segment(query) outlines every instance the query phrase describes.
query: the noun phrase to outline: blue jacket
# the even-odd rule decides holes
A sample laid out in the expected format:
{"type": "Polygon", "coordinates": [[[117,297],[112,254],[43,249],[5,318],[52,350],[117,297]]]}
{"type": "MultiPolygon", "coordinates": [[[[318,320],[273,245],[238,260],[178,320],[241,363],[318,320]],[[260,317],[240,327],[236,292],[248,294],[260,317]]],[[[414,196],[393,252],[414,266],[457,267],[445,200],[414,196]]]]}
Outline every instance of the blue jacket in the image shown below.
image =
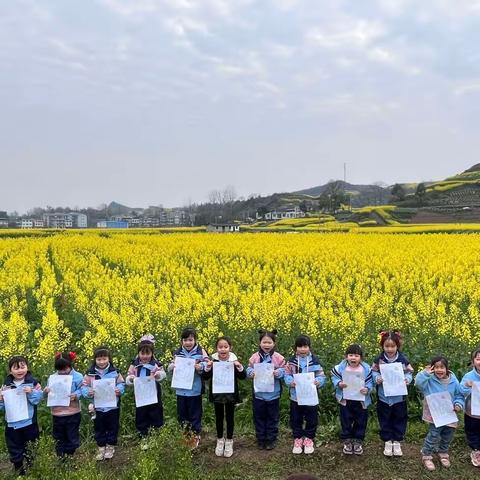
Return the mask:
{"type": "MultiPolygon", "coordinates": [[[[335,388],[335,394],[336,398],[339,403],[343,404],[346,402],[343,398],[343,390],[339,387],[339,383],[343,380],[343,374],[348,364],[346,359],[345,359],[337,365],[331,370],[332,378],[332,382],[335,388]]],[[[365,381],[365,386],[368,390],[368,392],[365,396],[365,401],[362,403],[365,409],[371,404],[371,394],[373,387],[373,381],[371,369],[369,365],[365,362],[361,362],[361,365],[364,371],[365,381]]]]}
{"type": "MultiPolygon", "coordinates": [[[[13,389],[27,387],[32,387],[33,389],[32,393],[27,394],[28,415],[28,419],[16,422],[7,423],[7,426],[16,429],[22,428],[37,423],[37,406],[43,397],[43,392],[38,381],[34,378],[30,372],[27,372],[23,382],[18,388],[15,384],[13,375],[8,375],[5,380],[4,385],[13,389]]],[[[5,406],[3,399],[0,403],[0,410],[4,410],[5,406]]]]}
{"type": "Polygon", "coordinates": [[[465,385],[466,381],[480,382],[480,375],[475,368],[473,368],[464,375],[460,383],[460,389],[465,399],[465,414],[471,417],[476,418],[480,418],[479,416],[472,415],[471,410],[471,392],[472,388],[465,385]]]}
{"type": "Polygon", "coordinates": [[[314,372],[315,378],[319,383],[317,387],[319,389],[325,384],[326,378],[323,369],[317,356],[310,353],[306,357],[292,356],[288,361],[285,372],[284,381],[289,389],[290,400],[297,401],[296,391],[295,387],[290,386],[294,380],[293,374],[302,373],[314,372]]]}
{"type": "MultiPolygon", "coordinates": [[[[459,406],[464,410],[464,398],[458,380],[453,372],[449,371],[449,383],[447,384],[442,383],[435,375],[424,371],[420,371],[415,378],[415,384],[417,388],[424,397],[434,393],[438,393],[448,391],[452,399],[453,404],[459,406]]],[[[426,409],[426,403],[424,400],[424,410],[423,419],[429,422],[429,418],[426,418],[427,414],[430,418],[430,413],[426,409]]]]}
{"type": "Polygon", "coordinates": [[[284,376],[285,372],[285,362],[283,356],[274,351],[267,353],[260,349],[252,355],[249,361],[249,366],[247,369],[247,377],[251,379],[254,375],[254,363],[273,363],[274,367],[277,372],[277,376],[274,376],[274,392],[255,392],[252,381],[253,396],[258,399],[266,401],[271,401],[280,398],[282,391],[282,385],[281,380],[284,376]]]}
{"type": "MultiPolygon", "coordinates": [[[[205,390],[204,381],[201,374],[203,373],[207,364],[208,355],[204,349],[199,345],[196,345],[189,351],[182,347],[178,348],[173,354],[175,358],[177,356],[187,358],[193,358],[200,364],[201,368],[199,373],[196,369],[195,371],[193,384],[191,389],[176,389],[176,396],[195,396],[202,395],[205,390]]],[[[173,360],[169,367],[169,371],[173,370],[174,360],[173,360]]]]}
{"type": "Polygon", "coordinates": [[[136,377],[147,377],[153,374],[154,375],[158,372],[160,372],[160,377],[156,380],[157,398],[159,403],[161,403],[161,388],[160,383],[166,376],[162,363],[155,358],[152,358],[150,362],[146,363],[141,362],[138,356],[133,359],[131,364],[128,370],[128,375],[126,379],[126,385],[133,385],[133,382],[128,380],[131,380],[131,376],[136,377]]]}
{"type": "Polygon", "coordinates": [[[386,403],[391,406],[406,400],[407,396],[399,396],[385,397],[383,384],[376,384],[377,378],[381,376],[379,365],[381,364],[398,362],[402,364],[404,372],[404,377],[408,384],[410,384],[413,378],[413,369],[407,357],[401,352],[398,352],[394,359],[389,359],[383,351],[380,355],[375,358],[371,367],[374,386],[376,385],[378,400],[386,403]]]}
{"type": "MultiPolygon", "coordinates": [[[[119,371],[114,367],[110,364],[106,371],[102,372],[98,370],[95,366],[92,366],[86,374],[83,379],[83,384],[81,390],[83,397],[88,398],[92,401],[92,397],[89,396],[89,389],[93,387],[93,380],[96,380],[112,378],[116,379],[116,388],[118,388],[120,392],[120,396],[124,394],[125,390],[125,383],[123,378],[119,371]]],[[[107,412],[116,408],[119,408],[120,402],[120,397],[117,397],[117,407],[107,408],[97,408],[98,411],[103,412],[107,412]]]]}

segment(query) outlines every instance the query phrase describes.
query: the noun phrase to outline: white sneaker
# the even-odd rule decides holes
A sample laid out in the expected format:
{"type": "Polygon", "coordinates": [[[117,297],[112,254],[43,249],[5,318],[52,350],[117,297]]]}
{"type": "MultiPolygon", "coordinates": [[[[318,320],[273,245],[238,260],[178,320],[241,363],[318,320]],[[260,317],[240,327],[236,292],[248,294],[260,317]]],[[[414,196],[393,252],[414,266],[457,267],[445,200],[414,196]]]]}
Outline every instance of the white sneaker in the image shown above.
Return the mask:
{"type": "Polygon", "coordinates": [[[227,439],[226,438],[225,443],[223,454],[224,457],[231,457],[233,454],[233,439],[227,439]]]}
{"type": "Polygon", "coordinates": [[[292,451],[293,454],[301,454],[303,450],[303,439],[301,438],[296,438],[294,441],[294,445],[292,451]]]}
{"type": "Polygon", "coordinates": [[[312,454],[314,451],[314,444],[313,440],[309,438],[305,438],[303,442],[304,449],[304,453],[307,454],[312,454]]]}
{"type": "Polygon", "coordinates": [[[396,441],[394,441],[393,444],[393,456],[403,456],[403,452],[402,451],[400,442],[396,441]]]}
{"type": "Polygon", "coordinates": [[[391,441],[387,441],[386,440],[383,454],[386,456],[390,457],[393,456],[393,442],[391,441]]]}
{"type": "Polygon", "coordinates": [[[218,438],[217,441],[215,451],[216,456],[222,457],[224,455],[225,439],[223,438],[218,438]]]}
{"type": "Polygon", "coordinates": [[[105,448],[105,452],[104,457],[105,459],[109,459],[113,458],[115,451],[115,447],[111,445],[107,445],[105,448]]]}
{"type": "Polygon", "coordinates": [[[97,455],[96,455],[95,459],[98,461],[103,461],[105,457],[105,447],[98,447],[97,455]]]}

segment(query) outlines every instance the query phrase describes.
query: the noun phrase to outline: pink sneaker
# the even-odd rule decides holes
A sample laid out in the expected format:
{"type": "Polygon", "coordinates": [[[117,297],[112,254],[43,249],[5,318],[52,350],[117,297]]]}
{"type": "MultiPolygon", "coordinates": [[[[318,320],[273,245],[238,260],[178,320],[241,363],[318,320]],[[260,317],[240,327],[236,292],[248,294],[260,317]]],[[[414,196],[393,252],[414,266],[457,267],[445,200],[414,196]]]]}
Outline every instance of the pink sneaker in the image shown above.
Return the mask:
{"type": "Polygon", "coordinates": [[[313,440],[309,438],[305,438],[303,442],[304,452],[306,454],[312,454],[314,451],[314,444],[313,440]]]}
{"type": "Polygon", "coordinates": [[[300,454],[302,453],[303,443],[303,439],[301,438],[296,438],[294,441],[294,445],[292,451],[293,454],[300,454]]]}

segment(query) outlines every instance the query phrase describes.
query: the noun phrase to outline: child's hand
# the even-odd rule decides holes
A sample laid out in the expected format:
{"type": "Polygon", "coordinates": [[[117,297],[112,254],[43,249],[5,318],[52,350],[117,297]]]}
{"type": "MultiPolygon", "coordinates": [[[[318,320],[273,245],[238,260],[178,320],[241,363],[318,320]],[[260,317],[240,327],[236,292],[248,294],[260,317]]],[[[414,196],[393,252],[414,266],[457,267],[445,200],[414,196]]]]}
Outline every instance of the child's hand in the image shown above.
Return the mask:
{"type": "Polygon", "coordinates": [[[276,368],[273,372],[274,377],[279,377],[280,375],[280,371],[277,369],[276,368]]]}
{"type": "Polygon", "coordinates": [[[235,363],[234,364],[237,369],[238,370],[240,371],[243,367],[241,363],[237,360],[233,362],[235,363]]]}
{"type": "Polygon", "coordinates": [[[454,406],[454,410],[455,412],[459,412],[463,409],[462,408],[460,405],[456,404],[454,406]]]}
{"type": "Polygon", "coordinates": [[[348,385],[344,382],[342,381],[338,383],[338,387],[342,389],[346,388],[347,386],[348,385]]]}
{"type": "Polygon", "coordinates": [[[45,387],[44,390],[44,394],[48,395],[50,393],[50,389],[49,387],[45,387]]]}
{"type": "Polygon", "coordinates": [[[89,388],[88,392],[88,396],[90,397],[94,397],[94,393],[95,393],[93,389],[94,388],[89,388]]]}
{"type": "Polygon", "coordinates": [[[365,395],[369,394],[368,393],[368,388],[364,387],[359,390],[360,394],[365,395]]]}
{"type": "Polygon", "coordinates": [[[467,387],[471,388],[473,386],[473,382],[471,380],[467,380],[464,385],[467,387]]]}
{"type": "Polygon", "coordinates": [[[378,376],[376,380],[377,385],[378,384],[382,384],[383,382],[383,378],[380,376],[378,376]]]}
{"type": "Polygon", "coordinates": [[[33,390],[32,387],[28,386],[26,387],[24,387],[23,391],[27,394],[31,394],[33,390]]]}
{"type": "Polygon", "coordinates": [[[201,371],[202,370],[202,366],[200,362],[201,361],[197,361],[195,364],[195,367],[194,367],[197,372],[201,371]]]}
{"type": "Polygon", "coordinates": [[[404,380],[406,385],[410,384],[409,383],[408,379],[406,379],[404,380]]]}
{"type": "Polygon", "coordinates": [[[116,389],[114,390],[117,397],[120,397],[121,393],[119,389],[118,388],[114,388],[116,389]]]}
{"type": "Polygon", "coordinates": [[[69,397],[70,397],[70,401],[75,401],[77,399],[77,395],[75,393],[71,393],[69,397]]]}
{"type": "Polygon", "coordinates": [[[433,366],[429,365],[425,367],[424,372],[430,374],[432,374],[434,370],[433,366]]]}
{"type": "Polygon", "coordinates": [[[296,383],[293,381],[292,383],[291,381],[290,387],[296,388],[294,387],[296,387],[296,383]]]}

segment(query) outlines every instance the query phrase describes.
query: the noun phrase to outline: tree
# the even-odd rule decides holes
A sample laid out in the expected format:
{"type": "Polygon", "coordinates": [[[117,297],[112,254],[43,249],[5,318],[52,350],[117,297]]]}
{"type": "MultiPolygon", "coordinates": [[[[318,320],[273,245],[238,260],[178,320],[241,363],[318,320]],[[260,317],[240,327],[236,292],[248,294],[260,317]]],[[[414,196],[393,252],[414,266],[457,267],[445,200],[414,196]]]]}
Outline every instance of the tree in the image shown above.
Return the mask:
{"type": "Polygon", "coordinates": [[[267,207],[264,205],[262,205],[258,207],[257,211],[257,215],[263,218],[268,211],[267,207]]]}
{"type": "Polygon", "coordinates": [[[406,193],[404,187],[400,184],[396,183],[392,188],[391,192],[392,196],[398,200],[398,201],[402,201],[405,199],[406,193]]]}
{"type": "Polygon", "coordinates": [[[420,205],[421,205],[424,203],[426,192],[426,187],[425,183],[422,182],[418,184],[416,190],[415,195],[417,198],[420,205]]]}
{"type": "Polygon", "coordinates": [[[302,200],[299,205],[300,210],[304,213],[306,213],[308,210],[308,206],[306,200],[302,200]]]}
{"type": "Polygon", "coordinates": [[[349,202],[349,198],[344,189],[344,183],[340,181],[330,181],[326,186],[324,193],[320,196],[319,201],[321,207],[322,207],[331,213],[335,214],[339,207],[343,204],[349,202]]]}

